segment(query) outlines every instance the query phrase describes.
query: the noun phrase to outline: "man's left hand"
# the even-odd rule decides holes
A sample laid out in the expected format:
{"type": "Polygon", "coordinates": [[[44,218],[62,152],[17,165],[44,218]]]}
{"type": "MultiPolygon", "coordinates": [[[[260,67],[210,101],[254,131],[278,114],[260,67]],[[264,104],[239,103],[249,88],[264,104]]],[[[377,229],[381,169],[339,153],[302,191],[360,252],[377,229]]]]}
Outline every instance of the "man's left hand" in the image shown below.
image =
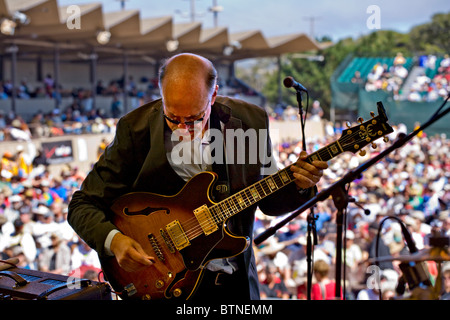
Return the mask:
{"type": "Polygon", "coordinates": [[[320,161],[314,160],[311,164],[305,161],[309,155],[303,150],[300,155],[298,160],[291,166],[291,170],[295,178],[295,183],[298,189],[305,189],[310,188],[316,185],[323,176],[323,170],[328,168],[328,163],[324,161],[320,161]]]}

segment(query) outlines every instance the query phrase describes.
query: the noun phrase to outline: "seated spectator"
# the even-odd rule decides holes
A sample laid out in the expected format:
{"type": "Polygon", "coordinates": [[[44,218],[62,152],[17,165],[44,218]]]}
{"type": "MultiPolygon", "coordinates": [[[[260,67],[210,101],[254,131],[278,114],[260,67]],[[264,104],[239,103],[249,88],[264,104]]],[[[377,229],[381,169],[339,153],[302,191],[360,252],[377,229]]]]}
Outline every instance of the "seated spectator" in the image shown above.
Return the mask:
{"type": "Polygon", "coordinates": [[[289,299],[290,297],[289,291],[283,282],[278,273],[277,269],[275,265],[271,263],[265,269],[266,276],[265,277],[265,281],[260,285],[260,289],[263,297],[272,298],[285,299],[289,299]]]}
{"type": "Polygon", "coordinates": [[[404,58],[403,53],[399,52],[394,59],[394,60],[393,64],[397,66],[398,65],[404,65],[406,63],[406,59],[404,58]]]}
{"type": "Polygon", "coordinates": [[[315,100],[312,105],[312,108],[310,112],[310,119],[314,121],[320,121],[322,118],[324,114],[324,112],[320,105],[320,102],[317,100],[315,100]]]}
{"type": "Polygon", "coordinates": [[[352,83],[358,84],[362,84],[364,83],[364,79],[361,76],[361,75],[360,71],[355,71],[353,78],[351,80],[352,83]]]}
{"type": "Polygon", "coordinates": [[[100,271],[101,267],[97,252],[87,245],[83,240],[79,239],[78,244],[73,250],[71,258],[72,264],[72,269],[75,270],[79,269],[84,266],[87,268],[91,268],[100,271]]]}
{"type": "Polygon", "coordinates": [[[14,232],[9,239],[9,242],[7,246],[9,249],[10,254],[9,258],[13,258],[20,254],[23,254],[24,262],[24,266],[28,268],[34,268],[34,264],[36,259],[37,251],[36,244],[33,237],[29,232],[25,232],[24,227],[24,223],[19,219],[14,220],[14,232]]]}
{"type": "MultiPolygon", "coordinates": [[[[314,263],[314,275],[317,282],[311,286],[311,300],[334,300],[336,297],[335,291],[336,289],[336,285],[335,281],[329,278],[330,267],[328,263],[323,260],[319,260],[314,263]]],[[[342,290],[340,296],[342,297],[342,290]]]]}
{"type": "Polygon", "coordinates": [[[410,93],[408,95],[408,99],[409,101],[418,102],[422,101],[422,97],[418,91],[414,89],[411,89],[410,93]]]}
{"type": "Polygon", "coordinates": [[[68,275],[71,265],[71,255],[70,250],[66,243],[54,232],[50,237],[51,241],[51,245],[43,250],[38,259],[39,265],[39,270],[46,272],[56,273],[54,274],[68,275]]]}

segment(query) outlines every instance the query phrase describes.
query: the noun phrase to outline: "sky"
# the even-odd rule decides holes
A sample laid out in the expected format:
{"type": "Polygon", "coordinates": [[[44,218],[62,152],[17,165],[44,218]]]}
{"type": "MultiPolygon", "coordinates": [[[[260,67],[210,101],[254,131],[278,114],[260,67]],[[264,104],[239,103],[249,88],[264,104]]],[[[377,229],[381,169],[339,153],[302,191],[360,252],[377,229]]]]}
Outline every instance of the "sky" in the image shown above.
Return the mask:
{"type": "MultiPolygon", "coordinates": [[[[450,1],[446,0],[316,0],[310,1],[302,0],[125,0],[125,9],[140,9],[141,18],[172,16],[175,23],[190,22],[191,2],[194,1],[196,15],[194,20],[202,22],[203,28],[209,28],[214,26],[213,14],[208,10],[215,3],[224,9],[218,15],[218,25],[228,28],[230,33],[253,30],[259,30],[267,37],[297,33],[304,33],[318,37],[328,36],[334,41],[349,37],[356,38],[361,35],[370,33],[376,29],[393,30],[400,32],[408,32],[413,26],[429,22],[435,13],[450,12],[450,1]]],[[[121,10],[121,0],[58,0],[59,5],[64,6],[68,5],[101,2],[105,12],[121,10]]]]}

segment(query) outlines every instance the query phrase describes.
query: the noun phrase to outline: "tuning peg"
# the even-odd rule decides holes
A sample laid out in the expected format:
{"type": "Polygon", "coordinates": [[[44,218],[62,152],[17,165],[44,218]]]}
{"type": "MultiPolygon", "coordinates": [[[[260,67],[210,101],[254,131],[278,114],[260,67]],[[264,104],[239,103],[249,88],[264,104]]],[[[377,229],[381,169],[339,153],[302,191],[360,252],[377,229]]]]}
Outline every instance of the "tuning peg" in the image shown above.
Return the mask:
{"type": "Polygon", "coordinates": [[[377,148],[377,144],[376,143],[372,143],[371,146],[374,150],[375,149],[377,148]]]}
{"type": "Polygon", "coordinates": [[[361,124],[364,122],[363,118],[362,117],[358,117],[357,122],[361,124]]]}
{"type": "Polygon", "coordinates": [[[366,155],[366,151],[365,150],[361,150],[359,153],[359,155],[363,157],[364,156],[366,155]]]}
{"type": "Polygon", "coordinates": [[[346,121],[346,124],[347,128],[351,128],[351,123],[348,121],[346,121]]]}
{"type": "Polygon", "coordinates": [[[373,119],[375,117],[375,113],[372,111],[371,110],[370,114],[373,119]]]}
{"type": "Polygon", "coordinates": [[[383,140],[385,143],[389,142],[389,139],[386,135],[383,139],[383,140]]]}

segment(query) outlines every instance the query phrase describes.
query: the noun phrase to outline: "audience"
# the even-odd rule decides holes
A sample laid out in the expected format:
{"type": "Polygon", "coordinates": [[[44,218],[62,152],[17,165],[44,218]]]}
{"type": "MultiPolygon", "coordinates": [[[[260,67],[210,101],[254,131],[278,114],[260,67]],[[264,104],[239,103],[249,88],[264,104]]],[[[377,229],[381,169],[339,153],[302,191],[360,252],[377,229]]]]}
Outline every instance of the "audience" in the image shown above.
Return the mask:
{"type": "MultiPolygon", "coordinates": [[[[450,162],[447,155],[450,147],[450,141],[444,135],[428,136],[424,134],[413,139],[402,148],[395,151],[380,162],[366,171],[363,178],[351,183],[348,194],[353,197],[357,203],[371,212],[367,215],[363,209],[350,203],[347,212],[345,258],[346,268],[345,299],[379,299],[381,287],[382,299],[402,298],[395,291],[401,272],[397,261],[383,261],[375,274],[379,275],[380,286],[373,285],[373,257],[403,256],[410,254],[404,243],[403,236],[398,222],[387,217],[396,217],[402,220],[412,236],[419,250],[428,248],[432,230],[438,228],[449,238],[450,220],[448,208],[450,200],[449,176],[450,162]],[[377,237],[380,237],[378,255],[375,251],[377,237]],[[378,229],[382,220],[386,218],[379,234],[378,229]]],[[[295,221],[280,229],[272,238],[267,240],[260,245],[258,264],[265,266],[274,261],[278,263],[278,275],[290,275],[291,279],[284,279],[286,283],[295,283],[296,294],[291,294],[290,298],[306,299],[306,220],[309,213],[304,211],[295,221]],[[293,257],[292,252],[284,249],[283,242],[288,234],[297,236],[300,247],[297,252],[304,252],[293,257]],[[291,224],[297,225],[297,230],[293,230],[291,224]]],[[[314,249],[314,266],[320,259],[330,264],[330,270],[327,276],[334,280],[335,259],[336,209],[330,198],[316,206],[320,224],[317,224],[318,242],[314,249]]],[[[381,150],[369,150],[365,158],[351,154],[343,154],[329,162],[330,168],[324,172],[324,179],[320,182],[319,190],[329,186],[349,170],[360,164],[381,150]]],[[[280,169],[295,161],[301,149],[301,142],[284,142],[277,146],[280,169]]],[[[278,220],[257,214],[258,220],[255,236],[278,220]]],[[[334,136],[327,136],[322,141],[312,140],[307,143],[310,152],[335,140],[334,136]]],[[[431,277],[438,282],[435,262],[431,261],[428,265],[431,277]]],[[[313,284],[319,283],[321,277],[314,275],[313,284]]],[[[397,126],[394,135],[403,130],[401,126],[397,126]]],[[[445,261],[444,267],[450,263],[445,261]]]]}

